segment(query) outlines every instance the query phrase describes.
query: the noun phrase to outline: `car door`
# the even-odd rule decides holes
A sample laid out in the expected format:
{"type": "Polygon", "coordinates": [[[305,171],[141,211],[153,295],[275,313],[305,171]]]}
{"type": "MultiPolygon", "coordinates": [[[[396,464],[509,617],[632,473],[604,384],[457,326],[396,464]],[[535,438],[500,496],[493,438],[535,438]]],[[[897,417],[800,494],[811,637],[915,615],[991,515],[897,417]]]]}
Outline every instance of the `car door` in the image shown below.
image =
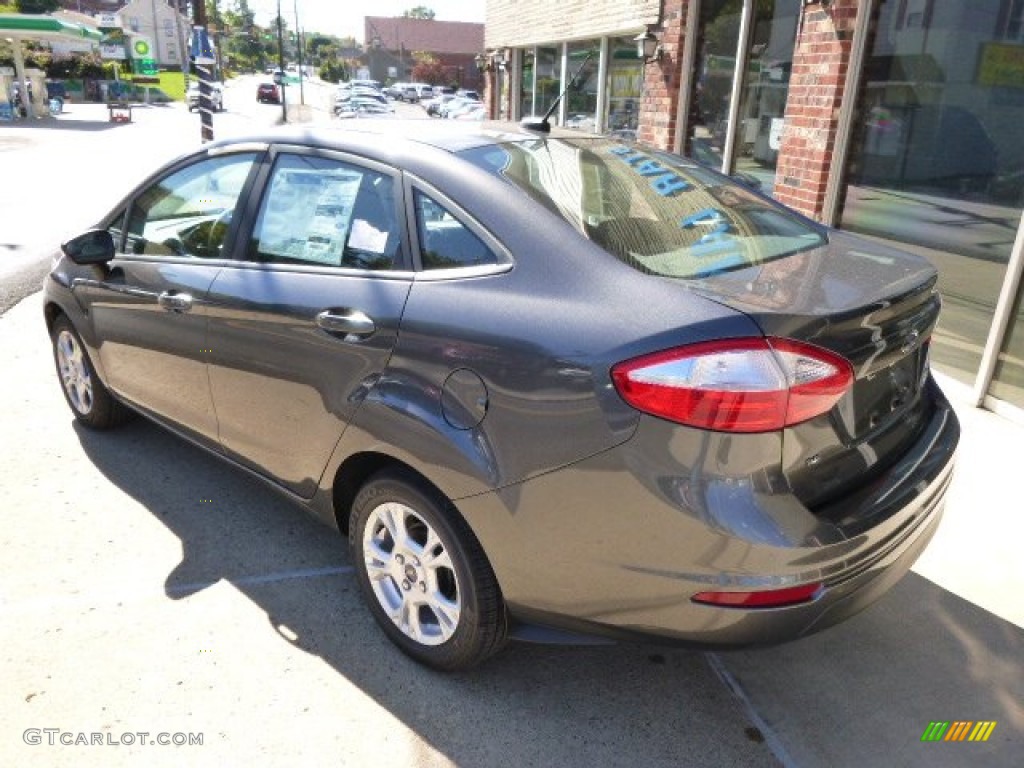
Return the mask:
{"type": "Polygon", "coordinates": [[[408,263],[400,177],[395,170],[349,156],[284,147],[274,153],[261,200],[253,202],[245,227],[252,235],[236,247],[236,262],[223,268],[216,277],[209,296],[210,383],[225,452],[306,498],[312,495],[332,451],[350,419],[387,365],[413,278],[408,263]]]}
{"type": "Polygon", "coordinates": [[[247,184],[251,183],[261,151],[252,150],[186,160],[140,190],[128,204],[122,232],[118,231],[119,253],[97,279],[88,281],[77,289],[88,309],[100,345],[98,354],[110,388],[117,394],[206,442],[216,444],[218,431],[207,378],[206,295],[214,278],[225,262],[223,248],[228,239],[233,213],[247,184]]]}

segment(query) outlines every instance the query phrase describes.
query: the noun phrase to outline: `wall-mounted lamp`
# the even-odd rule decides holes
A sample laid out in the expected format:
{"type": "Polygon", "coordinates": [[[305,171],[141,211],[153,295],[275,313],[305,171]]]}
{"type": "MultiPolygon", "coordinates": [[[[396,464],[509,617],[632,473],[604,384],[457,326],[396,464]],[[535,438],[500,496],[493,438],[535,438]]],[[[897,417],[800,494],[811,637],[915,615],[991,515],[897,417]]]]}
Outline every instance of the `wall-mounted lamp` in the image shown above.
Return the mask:
{"type": "Polygon", "coordinates": [[[496,68],[502,69],[508,64],[508,57],[506,49],[496,49],[491,55],[491,60],[496,68]]]}
{"type": "Polygon", "coordinates": [[[474,56],[474,62],[478,71],[482,72],[485,71],[488,65],[488,57],[481,53],[474,56]]]}
{"type": "Polygon", "coordinates": [[[663,48],[659,40],[650,27],[646,31],[640,34],[632,40],[637,44],[637,57],[644,59],[647,63],[659,60],[663,53],[663,48]]]}

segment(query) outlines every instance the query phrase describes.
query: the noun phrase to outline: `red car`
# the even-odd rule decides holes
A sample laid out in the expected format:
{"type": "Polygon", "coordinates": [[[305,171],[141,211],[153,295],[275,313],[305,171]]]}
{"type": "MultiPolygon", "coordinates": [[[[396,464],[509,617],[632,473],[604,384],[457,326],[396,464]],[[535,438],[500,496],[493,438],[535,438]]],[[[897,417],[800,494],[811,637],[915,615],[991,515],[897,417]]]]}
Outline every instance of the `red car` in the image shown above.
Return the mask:
{"type": "Polygon", "coordinates": [[[262,83],[258,86],[257,93],[257,101],[260,103],[270,103],[279,104],[281,101],[279,86],[273,83],[262,83]]]}

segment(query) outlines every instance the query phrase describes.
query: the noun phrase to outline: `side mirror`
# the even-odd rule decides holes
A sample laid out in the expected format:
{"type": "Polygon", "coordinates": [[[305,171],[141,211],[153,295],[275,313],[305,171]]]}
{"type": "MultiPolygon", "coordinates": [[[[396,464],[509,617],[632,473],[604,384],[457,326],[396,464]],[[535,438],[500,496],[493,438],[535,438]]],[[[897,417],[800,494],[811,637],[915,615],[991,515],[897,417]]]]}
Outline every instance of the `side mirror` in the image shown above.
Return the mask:
{"type": "Polygon", "coordinates": [[[74,262],[81,265],[108,263],[115,257],[115,249],[112,235],[106,230],[90,230],[63,243],[61,247],[64,254],[74,262]]]}

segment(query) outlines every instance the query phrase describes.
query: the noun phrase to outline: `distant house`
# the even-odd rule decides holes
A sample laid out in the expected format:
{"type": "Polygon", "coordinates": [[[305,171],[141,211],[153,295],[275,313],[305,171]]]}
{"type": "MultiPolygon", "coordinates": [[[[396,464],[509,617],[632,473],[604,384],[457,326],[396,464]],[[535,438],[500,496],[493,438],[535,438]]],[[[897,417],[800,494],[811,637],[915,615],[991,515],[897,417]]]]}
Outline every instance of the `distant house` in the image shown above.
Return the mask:
{"type": "Polygon", "coordinates": [[[449,82],[468,87],[480,87],[482,79],[476,67],[475,57],[484,51],[484,23],[452,22],[401,17],[381,17],[369,16],[364,19],[366,51],[361,58],[362,63],[370,70],[371,78],[383,82],[410,79],[412,70],[415,65],[414,53],[427,53],[435,57],[444,69],[449,82]]]}

